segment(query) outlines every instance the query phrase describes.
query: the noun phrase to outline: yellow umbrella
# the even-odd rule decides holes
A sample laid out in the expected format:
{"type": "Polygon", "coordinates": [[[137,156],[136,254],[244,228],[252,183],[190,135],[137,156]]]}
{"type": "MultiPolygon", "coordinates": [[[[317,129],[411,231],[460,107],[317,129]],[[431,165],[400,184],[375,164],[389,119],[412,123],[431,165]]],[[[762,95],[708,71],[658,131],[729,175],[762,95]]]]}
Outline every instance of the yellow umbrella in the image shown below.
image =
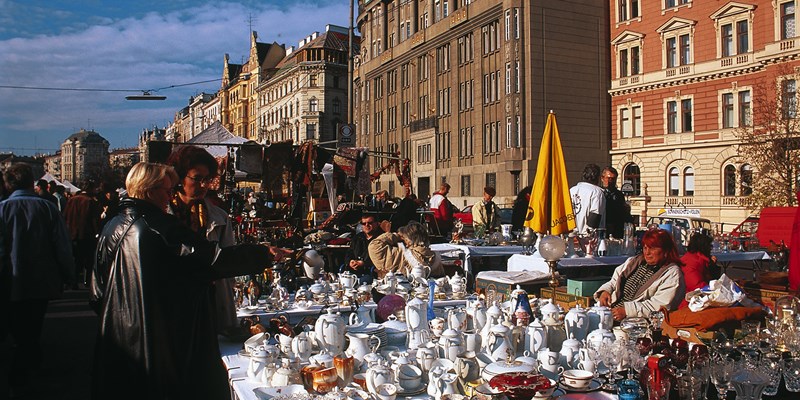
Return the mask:
{"type": "Polygon", "coordinates": [[[575,227],[575,219],[570,195],[561,143],[558,131],[555,114],[551,111],[548,117],[543,136],[538,159],[537,169],[527,214],[524,225],[531,228],[534,232],[556,235],[572,231],[575,227]]]}

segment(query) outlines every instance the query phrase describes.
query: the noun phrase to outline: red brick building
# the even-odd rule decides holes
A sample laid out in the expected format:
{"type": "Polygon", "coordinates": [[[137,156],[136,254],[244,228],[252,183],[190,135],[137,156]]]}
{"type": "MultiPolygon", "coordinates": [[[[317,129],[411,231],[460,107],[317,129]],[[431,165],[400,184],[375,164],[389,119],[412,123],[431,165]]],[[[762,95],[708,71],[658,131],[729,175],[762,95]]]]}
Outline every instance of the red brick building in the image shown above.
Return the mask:
{"type": "Polygon", "coordinates": [[[633,202],[634,213],[653,215],[664,206],[682,206],[701,210],[701,215],[715,221],[737,224],[750,212],[739,205],[740,197],[748,195],[754,167],[738,157],[736,146],[738,142],[737,130],[752,124],[752,109],[757,86],[767,84],[777,86],[772,95],[785,91],[796,106],[796,79],[800,78],[800,38],[796,37],[796,0],[705,1],[697,0],[610,0],[611,76],[611,162],[620,172],[620,182],[630,182],[638,194],[644,195],[645,187],[652,200],[646,207],[641,199],[633,202]]]}

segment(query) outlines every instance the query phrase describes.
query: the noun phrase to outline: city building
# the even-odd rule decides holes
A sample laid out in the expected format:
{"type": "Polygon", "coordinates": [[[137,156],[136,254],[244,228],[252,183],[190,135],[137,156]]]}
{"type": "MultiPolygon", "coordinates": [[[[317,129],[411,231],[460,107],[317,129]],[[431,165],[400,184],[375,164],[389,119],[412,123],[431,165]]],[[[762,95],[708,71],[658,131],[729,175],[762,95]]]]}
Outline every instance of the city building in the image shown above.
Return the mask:
{"type": "Polygon", "coordinates": [[[51,155],[46,155],[42,156],[44,172],[50,174],[58,180],[61,181],[61,166],[62,158],[61,151],[59,150],[51,155]]]}
{"type": "Polygon", "coordinates": [[[220,101],[218,96],[219,92],[212,94],[211,100],[201,103],[199,112],[201,117],[200,129],[198,133],[201,132],[210,126],[215,122],[221,120],[220,113],[220,101]]]}
{"type": "Polygon", "coordinates": [[[257,32],[253,31],[250,38],[250,51],[248,59],[242,64],[230,63],[229,55],[225,53],[221,87],[218,93],[220,104],[220,119],[224,127],[235,135],[253,140],[258,139],[257,106],[257,94],[255,88],[270,77],[276,70],[276,66],[284,57],[286,52],[283,45],[275,43],[270,44],[257,42],[257,32]]]}
{"type": "Polygon", "coordinates": [[[610,88],[612,132],[610,153],[613,164],[620,172],[620,183],[627,182],[638,197],[633,197],[633,214],[653,216],[659,209],[682,208],[699,210],[702,217],[728,224],[737,224],[751,213],[741,205],[743,196],[750,196],[754,169],[751,160],[739,158],[740,131],[753,125],[753,104],[759,101],[757,88],[780,83],[771,91],[761,93],[766,96],[782,96],[787,105],[797,103],[796,79],[800,78],[800,40],[795,31],[796,1],[775,0],[720,1],[663,0],[609,0],[612,77],[610,88]],[[651,200],[649,204],[644,202],[645,189],[651,200]]]}
{"type": "Polygon", "coordinates": [[[128,172],[133,166],[141,160],[140,152],[138,147],[134,147],[130,148],[113,149],[109,155],[109,162],[111,171],[124,182],[128,172]]]}
{"type": "Polygon", "coordinates": [[[67,180],[81,187],[88,181],[92,180],[99,182],[102,177],[103,173],[107,171],[109,167],[109,142],[93,130],[89,130],[81,129],[81,130],[69,136],[61,145],[61,180],[67,180]]]}
{"type": "MultiPolygon", "coordinates": [[[[149,162],[151,158],[149,153],[154,150],[147,144],[152,141],[176,141],[174,136],[175,132],[174,130],[170,131],[178,123],[174,122],[167,128],[159,128],[155,126],[151,129],[143,129],[143,130],[138,139],[139,159],[140,161],[149,162]],[[170,137],[174,139],[167,139],[170,137]]],[[[154,157],[154,159],[164,161],[169,153],[169,149],[167,149],[159,152],[164,152],[167,154],[159,154],[158,157],[154,157]]]]}
{"type": "MultiPolygon", "coordinates": [[[[275,142],[289,140],[299,143],[308,140],[327,142],[336,140],[336,124],[347,123],[348,35],[347,28],[331,25],[327,25],[324,33],[315,32],[300,41],[296,49],[292,46],[286,49],[286,55],[277,65],[274,73],[256,87],[258,98],[258,142],[275,142]]],[[[354,42],[357,47],[358,37],[354,37],[354,42]]]]}
{"type": "Polygon", "coordinates": [[[37,179],[44,175],[45,171],[43,167],[43,159],[29,156],[21,156],[10,153],[0,154],[0,171],[4,170],[13,164],[22,163],[29,165],[33,172],[33,176],[37,179]]]}
{"type": "MultiPolygon", "coordinates": [[[[608,4],[593,0],[541,1],[502,0],[405,0],[360,2],[357,21],[363,44],[357,60],[354,118],[358,145],[380,152],[396,152],[412,161],[412,180],[416,194],[424,200],[444,181],[451,185],[450,198],[457,207],[473,204],[481,198],[484,185],[497,187],[496,203],[510,205],[518,192],[533,182],[544,125],[550,109],[556,112],[570,184],[577,183],[585,165],[591,162],[603,165],[609,162],[610,103],[607,91],[610,74],[609,45],[604,39],[609,33],[608,4]]],[[[386,173],[375,183],[374,190],[387,189],[392,196],[401,196],[400,188],[394,175],[386,173]]],[[[370,158],[370,167],[373,171],[385,163],[383,159],[370,158]]]]}

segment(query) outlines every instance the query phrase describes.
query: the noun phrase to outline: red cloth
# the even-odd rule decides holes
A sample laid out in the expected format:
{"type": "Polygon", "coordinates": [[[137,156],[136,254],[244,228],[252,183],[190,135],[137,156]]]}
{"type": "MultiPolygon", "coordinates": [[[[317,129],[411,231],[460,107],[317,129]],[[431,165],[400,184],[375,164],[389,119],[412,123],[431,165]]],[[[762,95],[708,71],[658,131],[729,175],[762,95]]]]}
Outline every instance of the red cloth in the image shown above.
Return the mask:
{"type": "MultiPolygon", "coordinates": [[[[793,229],[789,249],[790,249],[789,254],[789,286],[790,290],[796,290],[800,289],[800,213],[796,212],[793,224],[793,229]]],[[[796,194],[799,203],[800,201],[800,190],[796,194]]]]}
{"type": "MultiPolygon", "coordinates": [[[[688,252],[681,257],[682,264],[681,269],[683,273],[686,289],[686,293],[706,286],[711,278],[710,273],[708,268],[710,260],[704,254],[697,252],[688,252]]],[[[688,306],[688,302],[684,299],[678,308],[683,308],[688,306]]]]}

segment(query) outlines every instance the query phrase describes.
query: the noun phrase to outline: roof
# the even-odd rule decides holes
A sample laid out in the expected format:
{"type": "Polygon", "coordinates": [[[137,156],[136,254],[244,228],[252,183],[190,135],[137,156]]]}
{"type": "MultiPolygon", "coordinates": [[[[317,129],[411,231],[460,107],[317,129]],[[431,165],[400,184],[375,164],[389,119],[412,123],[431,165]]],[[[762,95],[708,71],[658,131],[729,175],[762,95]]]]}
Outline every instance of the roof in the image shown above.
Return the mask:
{"type": "Polygon", "coordinates": [[[68,137],[65,141],[80,141],[86,143],[98,143],[107,142],[107,140],[94,131],[88,131],[81,129],[80,131],[73,134],[68,137]]]}
{"type": "Polygon", "coordinates": [[[222,125],[220,121],[216,121],[197,135],[186,142],[189,143],[222,143],[230,139],[236,137],[222,125]]]}
{"type": "MultiPolygon", "coordinates": [[[[301,47],[293,51],[282,60],[277,66],[280,69],[290,67],[296,64],[296,56],[303,50],[315,48],[322,48],[346,52],[348,48],[349,36],[346,34],[334,31],[326,31],[317,36],[316,38],[305,44],[301,47]]],[[[354,40],[353,44],[354,48],[354,54],[358,54],[360,37],[354,35],[354,40]]]]}

